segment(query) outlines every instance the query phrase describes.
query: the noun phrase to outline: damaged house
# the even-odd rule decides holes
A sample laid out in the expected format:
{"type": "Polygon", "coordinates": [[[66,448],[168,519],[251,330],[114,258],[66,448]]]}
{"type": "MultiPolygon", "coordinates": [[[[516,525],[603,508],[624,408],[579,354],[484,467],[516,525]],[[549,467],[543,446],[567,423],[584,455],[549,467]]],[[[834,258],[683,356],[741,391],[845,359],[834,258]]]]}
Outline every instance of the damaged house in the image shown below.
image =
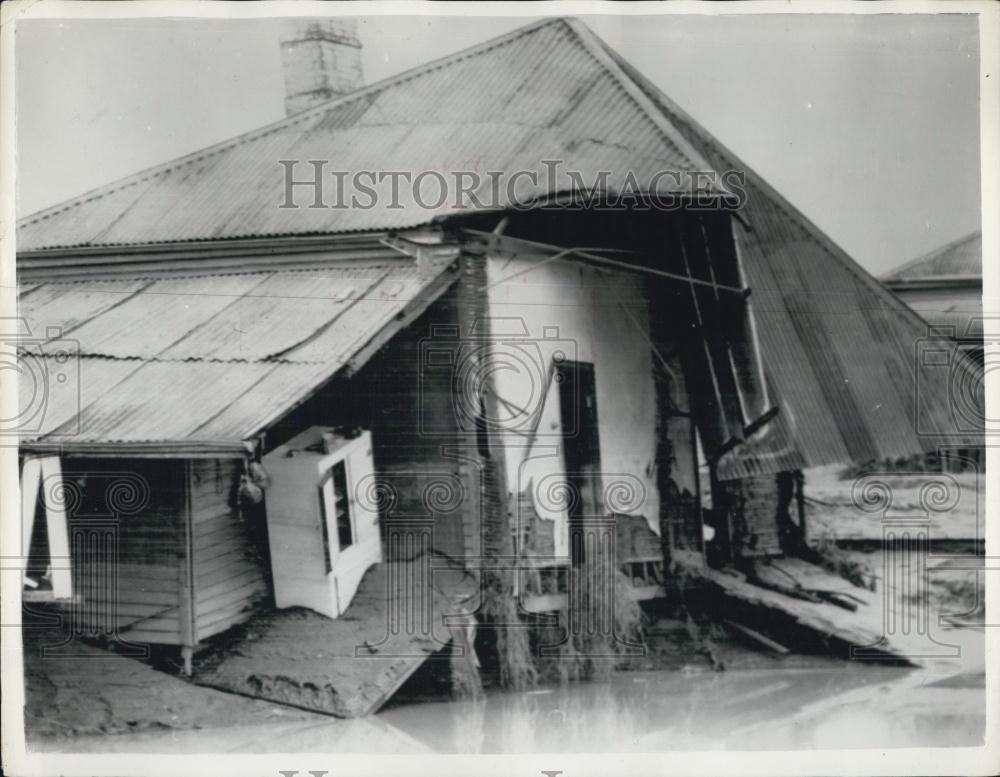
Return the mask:
{"type": "MultiPolygon", "coordinates": [[[[581,22],[556,18],[538,23],[383,81],[362,87],[356,38],[348,21],[315,22],[285,45],[289,116],[277,123],[121,180],[18,222],[19,313],[27,329],[22,360],[46,380],[44,393],[22,378],[22,480],[26,600],[52,599],[70,612],[79,636],[113,640],[123,652],[168,645],[194,672],[197,651],[259,616],[257,645],[298,657],[319,694],[308,705],[347,716],[375,710],[427,657],[451,643],[503,655],[522,621],[572,609],[582,590],[595,623],[574,621],[564,628],[613,631],[612,595],[637,601],[666,596],[679,576],[747,559],[793,552],[788,536],[804,533],[798,470],[819,464],[922,454],[955,432],[942,387],[915,381],[912,344],[925,334],[921,320],[581,22]],[[562,174],[517,183],[516,200],[482,209],[441,202],[429,208],[385,187],[367,208],[315,207],[315,170],[462,170],[471,161],[510,177],[560,159],[562,174]],[[300,637],[323,628],[324,651],[307,656],[300,637]],[[583,191],[565,171],[579,171],[587,182],[606,170],[602,188],[583,191]],[[699,457],[711,467],[711,494],[700,493],[699,457]],[[675,208],[643,207],[646,194],[668,198],[675,208]],[[494,642],[478,642],[476,624],[495,626],[494,642]],[[658,183],[635,198],[634,181],[658,183]]],[[[205,682],[277,698],[289,692],[232,656],[204,667],[205,682]]]]}

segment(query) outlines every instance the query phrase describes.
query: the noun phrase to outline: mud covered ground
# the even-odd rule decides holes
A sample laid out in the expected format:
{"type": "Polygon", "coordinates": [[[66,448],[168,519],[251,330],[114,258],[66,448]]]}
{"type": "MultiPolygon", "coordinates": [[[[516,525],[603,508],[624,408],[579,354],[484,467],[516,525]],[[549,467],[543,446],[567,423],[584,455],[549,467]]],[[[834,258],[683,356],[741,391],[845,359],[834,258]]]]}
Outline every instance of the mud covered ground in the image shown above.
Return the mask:
{"type": "MultiPolygon", "coordinates": [[[[922,668],[914,670],[839,660],[820,655],[778,654],[720,624],[655,617],[646,626],[647,653],[602,681],[542,687],[521,694],[489,688],[480,700],[451,700],[447,683],[434,682],[433,669],[415,676],[378,715],[350,721],[198,686],[179,676],[175,664],[127,659],[97,647],[74,643],[75,656],[40,656],[41,646],[58,644],[60,637],[44,630],[25,630],[26,728],[30,748],[64,752],[137,751],[207,752],[344,751],[419,752],[523,752],[570,749],[609,751],[689,749],[973,745],[982,739],[984,721],[983,576],[973,545],[927,556],[934,649],[922,668]]],[[[810,535],[865,540],[828,549],[845,568],[865,570],[881,592],[885,586],[882,552],[874,540],[882,536],[880,519],[853,507],[849,485],[833,468],[807,473],[810,535]]],[[[971,475],[957,475],[963,490],[957,505],[935,521],[933,531],[951,540],[975,538],[979,488],[971,475]]],[[[903,478],[893,483],[904,503],[919,505],[916,482],[903,478]]]]}
{"type": "Polygon", "coordinates": [[[985,504],[985,487],[982,474],[973,472],[939,473],[901,472],[864,478],[853,476],[840,466],[806,469],[804,486],[808,528],[810,542],[820,542],[826,539],[839,541],[881,541],[885,524],[883,511],[864,509],[861,488],[874,479],[884,485],[891,497],[893,510],[896,514],[927,515],[932,541],[982,541],[984,534],[985,504]],[[935,494],[921,493],[924,486],[932,482],[940,482],[946,489],[935,494]],[[928,500],[939,496],[942,501],[932,502],[928,500]]]}
{"type": "Polygon", "coordinates": [[[26,629],[24,654],[26,686],[25,727],[30,741],[60,743],[72,751],[73,742],[82,737],[105,737],[153,731],[194,730],[220,726],[278,725],[294,721],[307,721],[318,716],[299,710],[197,686],[187,681],[170,668],[157,669],[148,662],[115,654],[105,649],[77,641],[58,647],[65,637],[58,631],[26,629]],[[43,648],[56,651],[56,655],[42,655],[43,648]]]}

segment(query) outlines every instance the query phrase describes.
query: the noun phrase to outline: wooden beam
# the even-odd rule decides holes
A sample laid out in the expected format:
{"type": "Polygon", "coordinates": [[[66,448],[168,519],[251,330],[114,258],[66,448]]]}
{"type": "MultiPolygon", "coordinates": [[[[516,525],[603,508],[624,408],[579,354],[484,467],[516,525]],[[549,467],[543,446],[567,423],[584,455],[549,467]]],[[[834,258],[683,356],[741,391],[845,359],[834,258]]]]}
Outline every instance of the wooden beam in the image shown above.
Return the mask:
{"type": "MultiPolygon", "coordinates": [[[[660,270],[655,268],[612,259],[592,253],[593,249],[575,248],[550,244],[487,232],[464,227],[460,232],[467,233],[491,241],[517,243],[533,249],[538,249],[565,254],[559,258],[567,261],[573,258],[581,259],[589,263],[601,264],[642,274],[648,274],[689,284],[709,287],[717,290],[742,296],[749,294],[747,289],[708,282],[681,274],[660,270]]],[[[610,248],[606,250],[620,250],[610,248]]]]}
{"type": "Polygon", "coordinates": [[[791,651],[786,647],[755,630],[743,625],[728,619],[723,619],[724,623],[731,628],[761,645],[773,651],[783,655],[789,654],[791,651]]]}
{"type": "Polygon", "coordinates": [[[196,615],[194,601],[194,584],[195,578],[192,515],[192,501],[193,467],[189,459],[184,466],[184,505],[182,518],[184,535],[184,555],[180,562],[179,614],[181,651],[184,675],[192,676],[193,649],[197,641],[196,615]]]}
{"type": "Polygon", "coordinates": [[[52,442],[36,441],[22,444],[21,450],[33,454],[55,456],[63,458],[180,458],[184,459],[201,458],[241,458],[253,452],[255,443],[248,441],[234,441],[216,442],[186,441],[153,443],[141,442],[120,442],[110,443],[88,442],[52,442]]]}

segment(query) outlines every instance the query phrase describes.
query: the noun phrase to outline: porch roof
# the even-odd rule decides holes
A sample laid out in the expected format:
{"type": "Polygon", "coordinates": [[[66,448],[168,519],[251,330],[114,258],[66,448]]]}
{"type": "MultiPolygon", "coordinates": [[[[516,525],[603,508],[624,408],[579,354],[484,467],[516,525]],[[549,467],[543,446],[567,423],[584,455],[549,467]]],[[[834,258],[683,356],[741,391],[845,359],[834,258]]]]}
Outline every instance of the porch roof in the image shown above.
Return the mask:
{"type": "Polygon", "coordinates": [[[418,315],[458,278],[454,253],[419,266],[407,257],[347,265],[327,264],[307,269],[43,283],[28,286],[20,293],[19,312],[32,336],[24,338],[20,355],[22,443],[26,449],[72,449],[132,451],[178,449],[190,452],[245,449],[244,443],[300,403],[339,371],[355,369],[396,331],[418,315]]]}

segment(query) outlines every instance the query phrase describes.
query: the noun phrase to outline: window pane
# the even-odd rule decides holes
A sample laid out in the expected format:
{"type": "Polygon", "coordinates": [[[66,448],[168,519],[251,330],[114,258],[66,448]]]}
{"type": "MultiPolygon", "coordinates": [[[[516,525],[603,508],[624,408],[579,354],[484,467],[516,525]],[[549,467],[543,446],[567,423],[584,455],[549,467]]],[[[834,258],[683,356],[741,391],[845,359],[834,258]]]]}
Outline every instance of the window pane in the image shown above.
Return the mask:
{"type": "Polygon", "coordinates": [[[333,478],[334,501],[336,512],[336,522],[339,546],[341,551],[353,544],[353,532],[348,497],[348,488],[345,462],[341,461],[335,464],[332,470],[333,478]]]}

